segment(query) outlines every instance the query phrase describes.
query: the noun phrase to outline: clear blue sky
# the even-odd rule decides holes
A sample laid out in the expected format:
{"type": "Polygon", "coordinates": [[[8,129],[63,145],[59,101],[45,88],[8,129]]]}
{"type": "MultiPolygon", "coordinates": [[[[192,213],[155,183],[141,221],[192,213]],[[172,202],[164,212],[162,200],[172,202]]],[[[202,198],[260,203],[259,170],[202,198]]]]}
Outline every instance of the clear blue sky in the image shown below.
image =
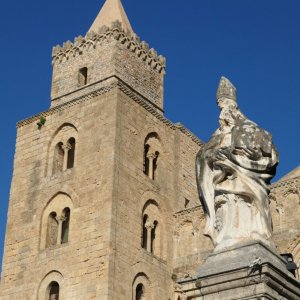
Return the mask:
{"type": "MultiPolygon", "coordinates": [[[[165,84],[165,115],[173,122],[181,122],[203,140],[207,141],[218,125],[218,111],[215,99],[217,85],[221,75],[227,76],[238,88],[239,105],[244,113],[250,118],[272,133],[281,156],[277,179],[299,165],[300,155],[299,129],[300,109],[300,0],[192,0],[188,1],[170,0],[122,0],[135,32],[159,52],[167,57],[167,72],[165,84]]],[[[51,54],[52,46],[85,34],[105,0],[58,0],[46,1],[28,0],[26,1],[6,1],[2,3],[0,12],[1,44],[0,94],[2,108],[0,112],[0,184],[0,261],[2,255],[7,209],[12,171],[16,131],[14,123],[46,109],[50,106],[51,54]]]]}

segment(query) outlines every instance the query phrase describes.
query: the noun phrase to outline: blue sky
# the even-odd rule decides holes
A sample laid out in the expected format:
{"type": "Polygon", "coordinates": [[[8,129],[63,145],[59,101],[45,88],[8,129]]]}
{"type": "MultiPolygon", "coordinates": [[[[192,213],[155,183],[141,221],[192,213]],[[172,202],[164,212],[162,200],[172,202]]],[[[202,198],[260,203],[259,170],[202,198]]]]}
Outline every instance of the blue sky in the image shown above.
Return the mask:
{"type": "MultiPolygon", "coordinates": [[[[167,58],[167,71],[165,83],[165,114],[172,122],[181,122],[203,140],[207,141],[218,125],[218,111],[215,99],[216,90],[220,76],[225,74],[237,87],[240,107],[248,117],[272,133],[281,156],[276,180],[300,164],[299,120],[300,116],[300,17],[300,0],[192,0],[188,1],[170,0],[122,0],[134,30],[139,36],[167,58]]],[[[48,109],[50,102],[51,64],[51,47],[85,34],[105,0],[58,0],[46,1],[28,0],[26,1],[6,1],[2,3],[0,12],[1,44],[0,94],[2,107],[0,111],[0,133],[1,137],[0,150],[0,261],[2,255],[9,191],[12,172],[16,131],[15,123],[34,114],[48,109]]]]}

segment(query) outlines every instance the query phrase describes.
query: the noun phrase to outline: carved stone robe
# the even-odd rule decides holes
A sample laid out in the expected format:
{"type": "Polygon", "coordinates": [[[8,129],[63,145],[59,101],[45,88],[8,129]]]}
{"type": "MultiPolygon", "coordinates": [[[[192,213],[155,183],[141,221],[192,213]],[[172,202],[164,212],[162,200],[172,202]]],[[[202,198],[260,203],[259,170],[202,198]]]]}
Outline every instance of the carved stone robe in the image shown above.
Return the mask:
{"type": "Polygon", "coordinates": [[[222,108],[220,116],[220,127],[213,135],[210,140],[199,152],[196,159],[196,169],[197,181],[200,197],[207,219],[205,234],[212,238],[217,250],[252,240],[260,240],[273,248],[272,233],[272,224],[268,196],[269,191],[268,185],[275,172],[278,161],[278,154],[272,142],[272,136],[253,122],[247,119],[240,111],[236,104],[222,108]]]}

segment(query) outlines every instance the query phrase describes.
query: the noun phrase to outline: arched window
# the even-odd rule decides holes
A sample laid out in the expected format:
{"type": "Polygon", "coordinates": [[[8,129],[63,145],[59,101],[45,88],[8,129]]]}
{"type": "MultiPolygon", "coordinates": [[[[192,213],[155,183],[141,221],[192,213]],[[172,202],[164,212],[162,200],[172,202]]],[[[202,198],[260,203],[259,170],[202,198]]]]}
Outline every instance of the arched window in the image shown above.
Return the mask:
{"type": "Polygon", "coordinates": [[[157,134],[153,132],[148,135],[145,140],[144,145],[144,164],[143,169],[145,174],[154,180],[157,176],[158,163],[159,151],[161,147],[159,138],[157,134]]]}
{"type": "Polygon", "coordinates": [[[146,249],[147,251],[147,238],[148,240],[147,234],[147,230],[146,225],[148,217],[149,216],[145,214],[143,217],[143,221],[142,234],[142,248],[146,249]]]}
{"type": "Polygon", "coordinates": [[[148,276],[144,273],[138,273],[135,277],[132,284],[132,296],[131,300],[147,300],[152,299],[152,290],[151,283],[148,276]]]}
{"type": "Polygon", "coordinates": [[[61,172],[63,171],[64,157],[63,143],[62,142],[58,142],[60,143],[56,144],[54,151],[53,169],[53,174],[58,173],[56,172],[61,172]]]}
{"type": "Polygon", "coordinates": [[[58,283],[54,281],[50,283],[48,287],[48,299],[46,300],[59,300],[59,292],[60,288],[58,283]]]}
{"type": "Polygon", "coordinates": [[[57,243],[58,226],[57,215],[55,212],[51,212],[48,217],[47,232],[46,243],[46,247],[50,247],[56,245],[57,243]]]}
{"type": "Polygon", "coordinates": [[[69,169],[73,168],[74,164],[75,154],[75,140],[73,137],[69,139],[67,144],[68,148],[67,166],[67,169],[69,169]]]}
{"type": "Polygon", "coordinates": [[[69,208],[65,208],[63,211],[62,216],[62,226],[61,239],[61,243],[67,243],[69,238],[69,233],[70,215],[70,210],[69,208]]]}
{"type": "Polygon", "coordinates": [[[76,219],[76,214],[74,220],[72,214],[73,210],[73,203],[71,198],[67,195],[63,193],[57,193],[48,203],[44,210],[43,215],[41,219],[41,228],[40,249],[42,250],[49,247],[62,244],[68,243],[72,237],[72,231],[70,223],[76,219]],[[71,221],[71,214],[73,219],[71,221]]]}
{"type": "Polygon", "coordinates": [[[77,151],[78,139],[78,132],[74,125],[67,123],[69,124],[65,124],[58,129],[57,130],[49,144],[48,153],[48,160],[46,172],[47,176],[51,176],[57,173],[61,173],[65,171],[74,167],[75,163],[75,152],[77,151]]]}
{"type": "Polygon", "coordinates": [[[136,289],[136,293],[135,300],[143,300],[145,295],[145,291],[144,287],[142,283],[141,283],[137,285],[136,289]]]}
{"type": "Polygon", "coordinates": [[[144,206],[142,213],[141,223],[142,227],[142,236],[141,243],[142,247],[150,253],[154,254],[155,256],[163,258],[164,254],[163,247],[164,249],[163,242],[163,224],[159,208],[157,202],[154,200],[148,200],[144,206]]]}

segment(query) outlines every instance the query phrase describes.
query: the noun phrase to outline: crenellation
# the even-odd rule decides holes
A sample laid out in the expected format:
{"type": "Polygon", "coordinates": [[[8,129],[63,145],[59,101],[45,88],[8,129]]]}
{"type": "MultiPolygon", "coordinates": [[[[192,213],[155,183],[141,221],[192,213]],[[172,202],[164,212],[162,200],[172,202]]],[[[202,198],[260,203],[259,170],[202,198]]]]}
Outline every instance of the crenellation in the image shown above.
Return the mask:
{"type": "Polygon", "coordinates": [[[76,37],[73,43],[70,41],[65,42],[62,47],[58,45],[53,47],[52,54],[52,59],[53,64],[60,63],[67,60],[71,57],[75,57],[82,54],[83,52],[90,47],[95,48],[99,45],[101,45],[106,42],[108,43],[114,40],[118,41],[134,53],[144,61],[147,61],[148,65],[152,67],[155,70],[160,73],[165,71],[166,65],[166,61],[164,57],[157,54],[156,50],[152,48],[150,49],[148,44],[144,41],[140,41],[139,37],[135,35],[132,36],[125,32],[119,25],[119,21],[115,22],[111,28],[105,26],[101,27],[98,33],[92,32],[88,32],[85,37],[80,36],[76,37]]]}

